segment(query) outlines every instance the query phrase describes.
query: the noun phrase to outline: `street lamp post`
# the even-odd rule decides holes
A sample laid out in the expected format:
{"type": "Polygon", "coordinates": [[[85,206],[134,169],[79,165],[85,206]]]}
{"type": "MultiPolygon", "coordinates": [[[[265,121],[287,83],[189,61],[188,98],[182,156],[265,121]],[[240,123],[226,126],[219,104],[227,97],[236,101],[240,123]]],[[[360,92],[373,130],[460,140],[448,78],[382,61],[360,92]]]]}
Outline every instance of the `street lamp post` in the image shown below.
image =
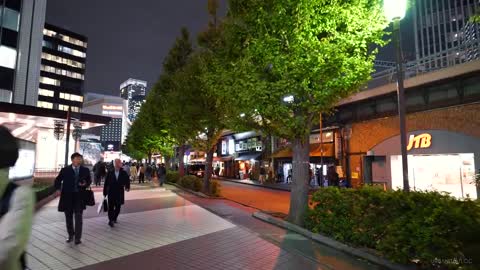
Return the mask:
{"type": "Polygon", "coordinates": [[[68,158],[69,146],[70,134],[71,116],[71,106],[68,107],[67,116],[66,139],[65,150],[64,167],[67,167],[68,165],[68,158]]]}
{"type": "Polygon", "coordinates": [[[396,52],[397,87],[398,101],[398,108],[400,129],[401,151],[402,162],[403,182],[403,190],[409,192],[408,169],[407,144],[406,123],[405,116],[406,112],[405,103],[404,84],[403,61],[400,37],[400,21],[405,16],[407,5],[406,0],[384,0],[384,9],[385,15],[388,20],[393,22],[393,40],[396,52]]]}

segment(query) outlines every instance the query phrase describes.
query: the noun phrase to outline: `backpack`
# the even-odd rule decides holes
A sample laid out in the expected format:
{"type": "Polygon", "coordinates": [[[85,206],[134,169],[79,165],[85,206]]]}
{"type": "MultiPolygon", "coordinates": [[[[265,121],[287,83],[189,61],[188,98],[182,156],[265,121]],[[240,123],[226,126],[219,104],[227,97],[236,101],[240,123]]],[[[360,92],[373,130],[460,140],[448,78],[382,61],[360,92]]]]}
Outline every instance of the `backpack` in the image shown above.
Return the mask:
{"type": "MultiPolygon", "coordinates": [[[[9,210],[11,199],[12,196],[15,190],[15,189],[19,186],[11,182],[9,182],[2,197],[0,199],[0,218],[2,218],[9,210]]],[[[22,268],[22,269],[26,269],[26,255],[25,251],[21,254],[20,259],[20,264],[22,268]]]]}

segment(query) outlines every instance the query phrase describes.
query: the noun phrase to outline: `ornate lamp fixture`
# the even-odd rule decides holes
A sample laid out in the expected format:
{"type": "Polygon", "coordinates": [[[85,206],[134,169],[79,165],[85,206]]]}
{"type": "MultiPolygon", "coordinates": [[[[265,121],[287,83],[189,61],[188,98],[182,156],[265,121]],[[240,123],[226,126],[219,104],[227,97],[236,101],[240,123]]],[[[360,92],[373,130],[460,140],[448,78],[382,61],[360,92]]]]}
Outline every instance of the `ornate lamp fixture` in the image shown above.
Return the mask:
{"type": "Polygon", "coordinates": [[[72,132],[72,136],[75,141],[79,141],[82,135],[82,124],[78,121],[73,123],[74,129],[72,132]]]}
{"type": "Polygon", "coordinates": [[[54,135],[57,140],[62,140],[64,135],[64,121],[59,120],[55,120],[54,123],[54,135]]]}

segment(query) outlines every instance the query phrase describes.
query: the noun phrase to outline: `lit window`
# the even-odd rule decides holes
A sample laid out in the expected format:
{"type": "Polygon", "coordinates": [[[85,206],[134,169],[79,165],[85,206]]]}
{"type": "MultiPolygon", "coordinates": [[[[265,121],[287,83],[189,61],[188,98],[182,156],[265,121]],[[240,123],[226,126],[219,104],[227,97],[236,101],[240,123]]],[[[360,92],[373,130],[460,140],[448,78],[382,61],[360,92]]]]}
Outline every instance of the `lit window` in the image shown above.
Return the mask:
{"type": "Polygon", "coordinates": [[[61,81],[57,80],[51,78],[45,77],[40,77],[40,83],[48,84],[51,85],[60,86],[60,82],[61,81]]]}
{"type": "Polygon", "coordinates": [[[54,97],[54,91],[43,89],[39,89],[39,95],[44,96],[50,97],[54,97]]]}
{"type": "Polygon", "coordinates": [[[49,102],[39,101],[37,101],[37,107],[52,109],[53,108],[53,104],[49,102]]]}
{"type": "Polygon", "coordinates": [[[17,52],[15,49],[8,47],[4,46],[0,46],[0,66],[5,67],[12,69],[15,69],[16,64],[16,60],[17,52]]]}
{"type": "Polygon", "coordinates": [[[87,55],[83,52],[60,45],[58,46],[58,50],[63,52],[66,53],[79,57],[85,58],[86,56],[87,55]]]}

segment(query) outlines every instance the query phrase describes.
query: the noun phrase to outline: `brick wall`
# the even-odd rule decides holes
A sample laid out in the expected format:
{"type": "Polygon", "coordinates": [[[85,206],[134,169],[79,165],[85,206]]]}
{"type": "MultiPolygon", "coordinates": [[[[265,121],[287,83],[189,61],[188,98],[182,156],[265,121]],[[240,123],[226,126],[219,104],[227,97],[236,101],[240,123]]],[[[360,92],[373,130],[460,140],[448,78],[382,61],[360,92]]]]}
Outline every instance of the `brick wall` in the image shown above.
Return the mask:
{"type": "MultiPolygon", "coordinates": [[[[480,138],[480,103],[463,105],[410,114],[407,115],[407,131],[424,130],[438,129],[456,132],[480,138]]],[[[362,153],[365,153],[376,145],[391,137],[399,135],[399,126],[398,117],[389,117],[387,118],[377,119],[353,124],[350,143],[350,153],[354,153],[350,157],[350,167],[352,172],[357,172],[357,168],[360,168],[359,179],[352,179],[352,185],[356,186],[360,184],[362,165],[362,153]]]]}

